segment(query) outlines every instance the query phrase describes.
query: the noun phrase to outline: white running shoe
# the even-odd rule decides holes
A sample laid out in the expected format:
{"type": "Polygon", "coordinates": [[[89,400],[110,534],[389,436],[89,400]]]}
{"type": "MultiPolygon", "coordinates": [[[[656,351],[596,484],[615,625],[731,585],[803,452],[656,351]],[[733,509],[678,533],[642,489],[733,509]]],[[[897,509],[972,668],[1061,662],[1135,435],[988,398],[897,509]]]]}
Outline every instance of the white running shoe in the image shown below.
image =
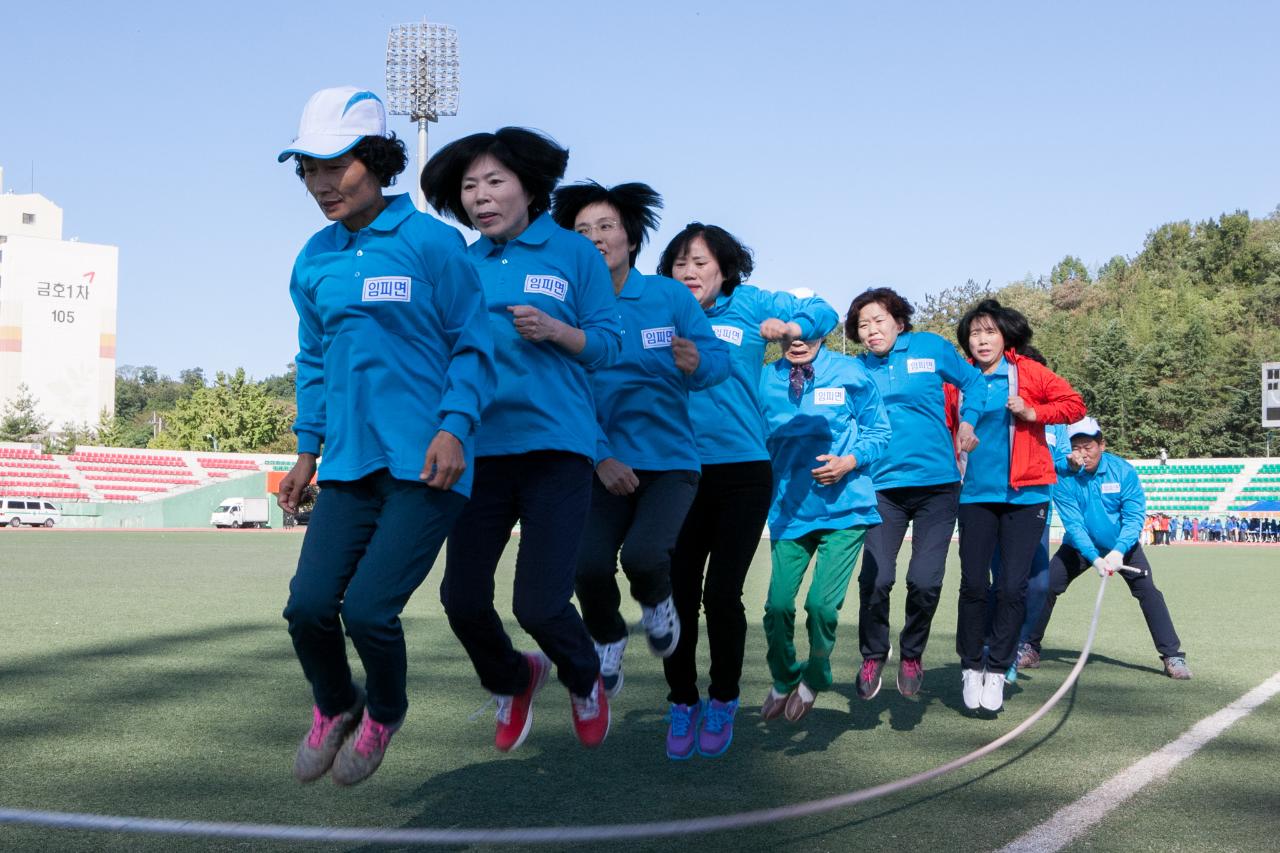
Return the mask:
{"type": "Polygon", "coordinates": [[[1004,688],[1006,681],[1006,676],[1002,673],[987,671],[983,677],[980,702],[982,709],[991,712],[996,712],[1002,709],[1004,688]]]}
{"type": "Polygon", "coordinates": [[[680,636],[680,622],[671,597],[670,596],[652,607],[642,606],[642,624],[646,632],[650,649],[655,656],[666,658],[675,652],[680,636]]]}
{"type": "Polygon", "coordinates": [[[983,685],[983,672],[979,670],[965,669],[962,672],[962,687],[963,701],[966,708],[970,710],[977,710],[980,706],[980,701],[983,685]]]}
{"type": "Polygon", "coordinates": [[[622,661],[628,639],[625,635],[621,640],[611,643],[594,643],[600,662],[600,672],[606,693],[609,698],[615,698],[621,690],[623,685],[622,661]]]}

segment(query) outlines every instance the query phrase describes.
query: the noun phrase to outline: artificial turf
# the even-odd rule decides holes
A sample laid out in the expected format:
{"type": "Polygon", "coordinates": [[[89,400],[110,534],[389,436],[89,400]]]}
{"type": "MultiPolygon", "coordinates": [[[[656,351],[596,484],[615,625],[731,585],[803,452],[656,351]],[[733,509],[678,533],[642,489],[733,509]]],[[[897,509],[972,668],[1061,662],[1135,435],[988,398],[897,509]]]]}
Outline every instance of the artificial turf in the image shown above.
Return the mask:
{"type": "MultiPolygon", "coordinates": [[[[383,827],[514,827],[666,820],[777,806],[878,784],[936,766],[1005,733],[1049,696],[1066,675],[1085,636],[1098,579],[1082,576],[1058,604],[1040,669],[1022,674],[998,720],[962,714],[954,636],[957,567],[953,559],[926,660],[925,690],[915,701],[896,694],[891,662],[881,694],[869,703],[856,699],[856,590],[852,590],[835,655],[836,685],[801,724],[761,723],[755,712],[769,685],[760,620],[768,573],[767,542],[758,551],[745,594],[749,631],[741,710],[733,746],[724,758],[671,762],[663,753],[665,689],[660,666],[637,635],[626,656],[626,687],[614,704],[612,733],[599,751],[584,751],[572,737],[567,694],[553,681],[537,700],[534,731],[520,751],[503,756],[492,749],[492,711],[469,717],[487,699],[442,615],[438,565],[404,614],[410,654],[410,715],[375,777],[354,789],[293,783],[292,752],[309,723],[310,700],[280,615],[301,536],[281,533],[104,533],[58,531],[0,532],[0,749],[0,807],[220,821],[383,827]]],[[[944,779],[857,807],[762,828],[705,836],[577,846],[615,850],[991,850],[999,847],[1274,674],[1280,650],[1274,619],[1280,548],[1176,546],[1148,551],[1196,677],[1183,684],[1164,678],[1137,606],[1117,577],[1108,590],[1095,651],[1078,687],[1020,741],[944,779]]],[[[1170,779],[1125,803],[1069,850],[1276,850],[1280,832],[1280,700],[1272,700],[1177,769],[1170,779]]],[[[0,825],[0,851],[397,849],[130,835],[0,825]]],[[[511,562],[503,558],[499,610],[508,616],[511,562]]],[[[894,599],[895,631],[902,616],[901,583],[894,599]]],[[[519,645],[529,642],[507,618],[519,645]]]]}

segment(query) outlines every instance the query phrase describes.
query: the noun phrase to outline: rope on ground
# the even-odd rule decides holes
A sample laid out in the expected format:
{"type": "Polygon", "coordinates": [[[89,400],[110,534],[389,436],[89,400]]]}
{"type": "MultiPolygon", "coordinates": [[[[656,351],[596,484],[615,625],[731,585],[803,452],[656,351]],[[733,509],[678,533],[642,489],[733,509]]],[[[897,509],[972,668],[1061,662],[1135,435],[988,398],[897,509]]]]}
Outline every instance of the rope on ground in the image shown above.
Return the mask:
{"type": "Polygon", "coordinates": [[[1075,684],[1089,656],[1098,627],[1107,578],[1102,577],[1089,630],[1076,664],[1056,692],[1023,722],[1005,734],[978,749],[935,768],[883,784],[830,797],[776,807],[723,815],[667,821],[606,825],[463,829],[419,828],[402,829],[304,826],[173,820],[0,808],[0,824],[23,824],[63,829],[292,841],[379,844],[455,845],[460,844],[556,844],[678,836],[741,829],[828,812],[880,798],[929,782],[971,764],[1014,740],[1046,715],[1075,684]]]}

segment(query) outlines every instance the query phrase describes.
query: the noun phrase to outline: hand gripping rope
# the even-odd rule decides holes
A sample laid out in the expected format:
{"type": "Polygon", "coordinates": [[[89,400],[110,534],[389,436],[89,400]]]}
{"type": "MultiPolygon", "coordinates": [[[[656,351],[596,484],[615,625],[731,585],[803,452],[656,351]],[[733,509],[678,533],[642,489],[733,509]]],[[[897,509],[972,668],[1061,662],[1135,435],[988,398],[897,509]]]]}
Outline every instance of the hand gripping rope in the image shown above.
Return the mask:
{"type": "MultiPolygon", "coordinates": [[[[937,767],[887,783],[826,798],[760,810],[680,820],[610,825],[506,828],[446,829],[433,828],[395,829],[364,827],[340,828],[156,819],[0,808],[0,824],[27,824],[52,828],[232,838],[339,843],[449,845],[485,843],[494,844],[555,844],[677,836],[739,829],[824,813],[890,795],[938,778],[966,766],[1011,742],[1045,716],[1076,682],[1087,661],[1098,627],[1107,578],[1101,577],[1090,628],[1078,659],[1063,683],[1046,702],[1015,728],[976,750],[937,767]]],[[[1130,572],[1141,571],[1124,566],[1130,572]]]]}

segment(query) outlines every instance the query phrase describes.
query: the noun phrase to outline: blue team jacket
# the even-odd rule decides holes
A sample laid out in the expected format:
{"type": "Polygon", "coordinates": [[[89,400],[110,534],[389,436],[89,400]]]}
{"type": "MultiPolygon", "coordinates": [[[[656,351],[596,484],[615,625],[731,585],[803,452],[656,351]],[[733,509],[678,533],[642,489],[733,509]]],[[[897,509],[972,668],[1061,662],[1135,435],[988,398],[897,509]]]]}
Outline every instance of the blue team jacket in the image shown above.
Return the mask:
{"type": "Polygon", "coordinates": [[[962,402],[961,419],[975,427],[986,401],[987,388],[980,371],[972,365],[944,338],[929,332],[902,332],[884,358],[866,351],[857,357],[876,382],[893,426],[893,434],[889,448],[871,471],[877,490],[910,486],[929,486],[957,482],[961,477],[956,461],[954,441],[946,422],[943,384],[948,383],[960,389],[962,402]]]}
{"type": "Polygon", "coordinates": [[[385,467],[398,479],[418,480],[428,445],[440,429],[460,438],[469,467],[453,490],[469,495],[477,423],[494,390],[495,370],[483,291],[457,231],[416,210],[408,195],[397,195],[369,226],[354,233],[336,222],[315,234],[298,254],[289,289],[299,317],[299,352],[297,356],[297,417],[294,425],[299,452],[322,453],[321,479],[351,481],[385,467]]]}
{"type": "Polygon", "coordinates": [[[813,361],[814,376],[797,402],[790,395],[790,366],[785,357],[765,367],[759,383],[760,397],[774,479],[773,498],[767,518],[771,539],[794,539],[816,530],[840,529],[880,523],[874,485],[869,471],[890,444],[891,424],[874,380],[855,358],[830,352],[824,346],[813,361]],[[822,464],[815,458],[821,454],[855,455],[859,466],[832,486],[819,485],[810,472],[822,464]]]}
{"type": "Polygon", "coordinates": [[[729,347],[717,338],[696,299],[684,285],[664,276],[644,275],[632,268],[616,302],[622,326],[622,350],[617,362],[591,374],[598,426],[595,462],[612,457],[638,470],[701,470],[689,413],[689,392],[722,383],[729,373],[729,347]],[[691,376],[677,369],[671,351],[672,335],[692,340],[698,348],[701,363],[691,376]]]}
{"type": "Polygon", "coordinates": [[[799,298],[789,293],[764,291],[748,284],[739,284],[729,296],[719,296],[706,313],[716,336],[728,345],[730,354],[730,375],[722,384],[690,394],[690,412],[696,436],[698,454],[703,465],[767,460],[769,455],[764,442],[764,429],[758,398],[759,384],[766,343],[759,333],[759,323],[769,318],[798,323],[804,340],[821,339],[839,323],[837,313],[820,297],[799,298]]]}
{"type": "Polygon", "coordinates": [[[621,332],[611,277],[600,253],[585,237],[559,227],[548,214],[542,214],[513,240],[499,245],[483,235],[467,249],[483,282],[498,369],[497,392],[483,413],[478,437],[477,456],[517,454],[538,450],[563,450],[594,459],[596,444],[596,420],[588,372],[610,366],[617,358],[621,344],[621,332]],[[551,342],[529,342],[519,336],[508,306],[530,305],[584,332],[587,344],[579,354],[572,355],[551,342]]]}

